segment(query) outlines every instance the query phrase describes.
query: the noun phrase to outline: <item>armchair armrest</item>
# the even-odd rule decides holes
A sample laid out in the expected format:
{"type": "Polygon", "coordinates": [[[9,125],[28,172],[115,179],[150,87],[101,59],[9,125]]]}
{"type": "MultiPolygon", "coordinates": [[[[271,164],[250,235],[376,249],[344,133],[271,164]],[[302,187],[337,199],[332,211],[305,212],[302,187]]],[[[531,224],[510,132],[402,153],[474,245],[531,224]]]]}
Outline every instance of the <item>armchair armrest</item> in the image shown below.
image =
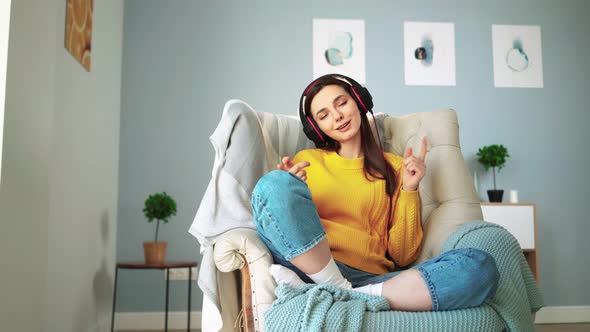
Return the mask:
{"type": "Polygon", "coordinates": [[[532,313],[538,311],[543,305],[543,299],[517,240],[505,229],[498,225],[481,221],[475,221],[471,223],[461,225],[447,240],[442,247],[441,252],[459,248],[474,248],[482,250],[488,253],[494,258],[500,275],[499,286],[495,297],[488,302],[504,320],[509,331],[530,331],[534,330],[532,313]]]}
{"type": "Polygon", "coordinates": [[[254,230],[247,228],[235,228],[224,233],[219,236],[214,246],[214,258],[217,268],[223,272],[230,272],[240,269],[242,279],[242,307],[245,325],[245,331],[264,331],[264,314],[276,298],[274,291],[276,283],[268,271],[273,261],[272,256],[265,245],[254,230]]]}

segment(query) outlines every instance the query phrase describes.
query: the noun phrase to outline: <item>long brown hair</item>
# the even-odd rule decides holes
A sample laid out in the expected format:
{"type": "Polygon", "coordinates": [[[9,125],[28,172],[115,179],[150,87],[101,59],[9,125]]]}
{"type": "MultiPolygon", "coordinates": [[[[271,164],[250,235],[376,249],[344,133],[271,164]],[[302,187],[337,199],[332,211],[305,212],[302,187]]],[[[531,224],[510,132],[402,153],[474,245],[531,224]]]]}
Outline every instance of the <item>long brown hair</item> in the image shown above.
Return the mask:
{"type": "MultiPolygon", "coordinates": [[[[336,78],[327,76],[320,79],[309,89],[305,102],[305,110],[307,110],[308,116],[312,116],[310,113],[312,100],[325,86],[332,85],[337,85],[343,87],[355,101],[360,112],[361,122],[361,147],[364,157],[363,171],[367,180],[372,181],[376,179],[385,180],[386,184],[386,192],[390,199],[390,204],[388,216],[388,222],[391,218],[391,200],[396,187],[397,181],[395,173],[391,164],[387,161],[383,152],[380,148],[373,135],[369,121],[365,112],[351,92],[350,85],[336,78]]],[[[332,139],[326,135],[324,135],[327,141],[326,145],[320,148],[330,151],[338,151],[340,147],[340,143],[332,139]]]]}

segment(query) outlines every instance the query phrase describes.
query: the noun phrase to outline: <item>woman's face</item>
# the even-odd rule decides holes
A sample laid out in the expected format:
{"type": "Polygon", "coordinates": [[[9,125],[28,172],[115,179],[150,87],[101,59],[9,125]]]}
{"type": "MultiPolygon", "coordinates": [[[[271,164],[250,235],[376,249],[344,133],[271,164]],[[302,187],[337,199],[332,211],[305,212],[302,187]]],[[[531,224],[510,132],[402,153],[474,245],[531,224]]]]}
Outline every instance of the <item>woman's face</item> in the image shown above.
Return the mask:
{"type": "Polygon", "coordinates": [[[344,88],[338,85],[328,85],[321,89],[312,100],[311,105],[311,111],[313,118],[324,133],[341,144],[354,141],[360,139],[361,116],[357,105],[354,100],[344,88]]]}

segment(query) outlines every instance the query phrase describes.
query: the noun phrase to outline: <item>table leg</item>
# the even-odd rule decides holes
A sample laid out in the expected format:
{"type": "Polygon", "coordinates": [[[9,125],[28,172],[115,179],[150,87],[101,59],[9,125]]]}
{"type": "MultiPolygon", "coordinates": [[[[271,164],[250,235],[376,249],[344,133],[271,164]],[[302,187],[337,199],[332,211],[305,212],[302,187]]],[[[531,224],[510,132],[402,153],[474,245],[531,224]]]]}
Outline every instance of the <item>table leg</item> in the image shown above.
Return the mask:
{"type": "Polygon", "coordinates": [[[115,274],[114,284],[113,299],[112,309],[111,322],[111,332],[115,331],[114,330],[114,326],[115,316],[114,318],[115,311],[117,291],[117,287],[118,267],[116,267],[115,274]]]}
{"type": "Polygon", "coordinates": [[[169,295],[169,280],[170,282],[169,268],[166,268],[167,277],[166,280],[166,293],[165,312],[165,332],[169,331],[168,330],[168,315],[169,295]]]}
{"type": "Polygon", "coordinates": [[[192,277],[192,269],[193,268],[189,267],[188,290],[188,308],[187,312],[188,318],[187,332],[190,332],[191,310],[191,287],[192,281],[191,283],[192,277]]]}

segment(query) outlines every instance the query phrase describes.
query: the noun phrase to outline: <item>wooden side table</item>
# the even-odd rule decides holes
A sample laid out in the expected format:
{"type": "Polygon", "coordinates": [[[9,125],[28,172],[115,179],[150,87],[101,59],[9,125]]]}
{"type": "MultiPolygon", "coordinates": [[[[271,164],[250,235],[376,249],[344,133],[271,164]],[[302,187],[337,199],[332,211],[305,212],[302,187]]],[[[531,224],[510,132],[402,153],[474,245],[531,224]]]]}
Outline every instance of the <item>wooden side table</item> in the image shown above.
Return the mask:
{"type": "Polygon", "coordinates": [[[188,297],[187,320],[187,331],[190,331],[191,296],[191,289],[192,267],[197,267],[197,262],[193,261],[188,261],[186,262],[166,262],[162,264],[146,264],[143,262],[125,262],[117,263],[116,265],[113,300],[112,312],[111,331],[114,332],[114,317],[116,302],[118,270],[123,269],[148,270],[152,269],[161,270],[166,270],[166,289],[165,312],[165,331],[168,331],[168,315],[169,293],[170,269],[173,268],[188,268],[189,272],[188,285],[188,297]]]}
{"type": "Polygon", "coordinates": [[[518,241],[523,251],[525,257],[538,284],[539,282],[538,268],[537,245],[536,207],[534,203],[481,203],[484,220],[501,225],[509,231],[518,241]]]}

